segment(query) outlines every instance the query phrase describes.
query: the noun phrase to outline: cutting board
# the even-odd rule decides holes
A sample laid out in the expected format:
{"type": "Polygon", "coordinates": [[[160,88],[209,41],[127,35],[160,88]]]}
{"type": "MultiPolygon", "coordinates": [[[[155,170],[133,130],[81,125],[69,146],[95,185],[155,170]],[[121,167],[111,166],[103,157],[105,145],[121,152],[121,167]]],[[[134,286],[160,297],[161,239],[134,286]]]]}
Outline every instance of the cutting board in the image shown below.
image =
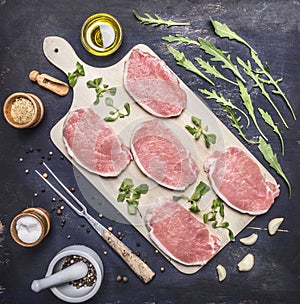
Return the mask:
{"type": "MultiPolygon", "coordinates": [[[[198,180],[183,192],[172,191],[158,185],[140,172],[134,161],[116,178],[104,178],[87,171],[70,158],[63,142],[62,129],[65,118],[64,116],[52,129],[50,135],[53,142],[58,148],[72,163],[76,168],[144,237],[151,243],[148,231],[144,223],[143,216],[150,205],[154,203],[156,199],[184,194],[190,196],[198,183],[202,181],[209,184],[206,174],[203,169],[203,163],[207,157],[217,150],[223,150],[230,146],[236,146],[247,152],[259,165],[267,180],[275,184],[275,180],[271,175],[213,113],[200,98],[196,95],[179,79],[180,85],[187,95],[187,106],[184,112],[177,118],[164,119],[164,123],[177,134],[181,141],[190,151],[192,156],[198,164],[200,169],[198,180]],[[135,185],[147,183],[149,187],[149,192],[141,198],[139,208],[141,215],[128,215],[126,203],[117,202],[118,188],[125,177],[132,178],[135,185]],[[191,115],[201,118],[203,126],[208,126],[209,133],[214,133],[217,137],[217,143],[207,149],[202,141],[195,141],[191,135],[185,130],[184,126],[191,123],[191,115]]],[[[124,64],[129,56],[130,52],[115,65],[103,68],[93,67],[84,63],[77,55],[69,43],[62,38],[53,36],[45,38],[43,47],[45,55],[50,62],[65,73],[73,72],[76,68],[76,62],[80,62],[84,66],[85,76],[79,77],[73,93],[73,100],[70,111],[80,108],[90,107],[103,118],[109,115],[109,108],[104,104],[104,97],[96,107],[93,103],[96,97],[95,90],[87,87],[87,81],[102,77],[104,83],[117,88],[117,94],[113,97],[114,103],[117,107],[123,106],[125,102],[130,102],[131,112],[130,116],[110,123],[110,125],[125,145],[130,146],[130,137],[135,127],[143,121],[147,120],[152,117],[135,103],[126,91],[123,85],[123,78],[124,64]]],[[[239,213],[225,205],[225,220],[230,223],[230,227],[235,235],[245,228],[255,217],[239,213]]],[[[202,222],[202,214],[209,211],[211,203],[216,196],[214,192],[211,190],[203,196],[199,204],[202,213],[194,216],[202,222]]],[[[228,232],[224,229],[215,229],[208,225],[208,229],[220,239],[223,249],[229,242],[228,232]]],[[[178,270],[186,274],[196,273],[202,266],[185,266],[166,257],[178,270]]],[[[134,47],[150,53],[157,56],[147,45],[139,44],[134,47]]],[[[185,207],[189,207],[188,202],[185,207]]]]}

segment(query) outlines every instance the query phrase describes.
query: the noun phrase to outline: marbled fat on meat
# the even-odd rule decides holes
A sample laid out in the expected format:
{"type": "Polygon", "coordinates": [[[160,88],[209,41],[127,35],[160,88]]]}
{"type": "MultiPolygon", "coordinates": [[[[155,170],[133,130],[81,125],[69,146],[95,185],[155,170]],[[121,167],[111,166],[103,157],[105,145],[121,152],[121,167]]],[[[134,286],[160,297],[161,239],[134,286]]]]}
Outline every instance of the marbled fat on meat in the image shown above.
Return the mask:
{"type": "Polygon", "coordinates": [[[209,231],[204,223],[200,222],[187,210],[178,203],[169,198],[159,200],[152,206],[148,208],[145,218],[146,224],[150,231],[150,237],[157,246],[167,255],[174,260],[185,265],[204,265],[218,252],[221,246],[217,237],[209,231]]]}
{"type": "Polygon", "coordinates": [[[168,129],[160,119],[153,119],[142,123],[135,129],[131,139],[131,149],[136,163],[143,173],[154,180],[159,184],[170,189],[177,190],[184,190],[191,184],[196,181],[199,170],[195,162],[187,149],[169,128],[168,129]]]}
{"type": "Polygon", "coordinates": [[[243,213],[254,215],[262,214],[268,211],[275,199],[279,194],[279,185],[266,181],[257,163],[241,149],[234,147],[229,147],[225,152],[218,151],[208,158],[204,165],[205,169],[208,173],[208,176],[213,189],[220,198],[231,207],[243,213]]]}
{"type": "Polygon", "coordinates": [[[67,116],[63,126],[63,138],[69,154],[74,160],[89,171],[106,177],[119,175],[127,166],[132,158],[129,148],[123,145],[120,140],[107,123],[103,120],[90,108],[85,108],[70,112],[67,116]]]}
{"type": "Polygon", "coordinates": [[[162,60],[146,52],[141,51],[137,49],[133,49],[128,60],[125,65],[124,78],[124,85],[127,91],[138,104],[148,112],[153,115],[159,117],[171,117],[180,115],[183,110],[186,106],[186,94],[180,87],[178,78],[168,67],[162,60]]]}

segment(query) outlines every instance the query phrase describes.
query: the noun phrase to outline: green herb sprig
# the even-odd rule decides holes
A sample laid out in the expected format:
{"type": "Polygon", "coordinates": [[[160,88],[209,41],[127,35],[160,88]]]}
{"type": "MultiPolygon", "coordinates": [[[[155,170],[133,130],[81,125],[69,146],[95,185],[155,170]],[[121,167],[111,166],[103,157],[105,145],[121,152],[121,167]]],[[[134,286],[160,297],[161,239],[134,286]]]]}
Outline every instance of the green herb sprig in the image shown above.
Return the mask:
{"type": "Polygon", "coordinates": [[[259,143],[258,148],[267,162],[269,163],[270,167],[274,169],[283,179],[286,183],[288,187],[289,193],[289,198],[291,198],[292,194],[292,190],[291,185],[288,179],[282,169],[277,159],[277,155],[273,152],[271,145],[266,142],[261,136],[259,139],[259,143]]]}
{"type": "Polygon", "coordinates": [[[115,96],[117,89],[116,87],[109,87],[109,85],[107,84],[102,83],[103,78],[101,77],[93,80],[89,80],[87,83],[87,87],[90,88],[94,88],[96,92],[96,100],[94,101],[94,105],[98,105],[100,102],[100,98],[103,97],[104,93],[108,92],[110,95],[115,96]]]}
{"type": "Polygon", "coordinates": [[[208,82],[213,85],[215,85],[213,81],[211,80],[196,67],[190,60],[185,57],[184,53],[180,52],[169,45],[167,45],[167,47],[168,51],[172,54],[174,58],[177,62],[177,65],[184,67],[185,69],[194,73],[202,78],[208,82]]]}
{"type": "Polygon", "coordinates": [[[264,85],[263,81],[262,83],[258,75],[252,70],[252,66],[249,60],[247,60],[247,63],[241,59],[242,58],[237,57],[237,60],[239,64],[243,67],[245,73],[254,80],[255,84],[254,86],[259,87],[263,96],[267,97],[266,98],[273,107],[276,112],[282,121],[286,128],[289,128],[285,120],[277,107],[271,98],[269,94],[266,90],[264,86],[264,85]]]}
{"type": "Polygon", "coordinates": [[[191,203],[191,208],[190,206],[189,210],[194,213],[199,213],[200,211],[198,204],[198,202],[202,197],[205,194],[210,190],[210,187],[208,185],[201,181],[197,186],[194,191],[191,197],[188,197],[184,195],[178,196],[173,196],[173,200],[175,201],[179,201],[181,199],[185,199],[189,202],[191,203]]]}
{"type": "Polygon", "coordinates": [[[223,95],[223,94],[218,95],[215,90],[209,91],[205,89],[199,89],[200,92],[204,94],[205,94],[207,99],[215,99],[217,103],[220,103],[223,107],[224,109],[225,107],[230,108],[239,111],[245,117],[247,121],[247,128],[249,127],[250,121],[248,115],[242,110],[238,107],[233,104],[230,99],[226,99],[223,95]]]}
{"type": "Polygon", "coordinates": [[[76,70],[73,72],[69,72],[68,75],[68,80],[69,84],[72,88],[76,85],[78,77],[81,76],[85,76],[85,72],[83,66],[83,65],[78,62],[76,64],[76,70]]]}
{"type": "Polygon", "coordinates": [[[230,241],[235,241],[235,237],[232,231],[229,227],[229,222],[225,221],[224,220],[225,216],[224,207],[224,203],[219,197],[212,201],[212,203],[211,210],[207,213],[203,215],[203,219],[204,223],[212,222],[212,227],[215,228],[223,228],[227,230],[229,235],[230,241]],[[222,220],[218,221],[218,219],[218,213],[222,220]]]}
{"type": "Polygon", "coordinates": [[[259,108],[258,109],[264,121],[271,127],[272,127],[273,131],[273,132],[277,134],[280,140],[281,144],[282,155],[284,156],[284,152],[285,148],[284,147],[284,143],[283,138],[278,128],[275,124],[270,114],[269,113],[264,111],[263,109],[259,108]]]}
{"type": "Polygon", "coordinates": [[[247,89],[243,83],[238,79],[237,80],[238,84],[240,93],[240,96],[242,100],[244,105],[253,121],[257,129],[261,135],[262,136],[267,140],[267,138],[262,131],[259,126],[257,122],[251,97],[247,89]]]}
{"type": "Polygon", "coordinates": [[[124,108],[126,113],[123,113],[121,110],[123,109],[115,107],[113,100],[111,97],[107,97],[105,100],[106,107],[107,106],[114,108],[108,113],[112,116],[108,116],[104,118],[105,121],[110,122],[116,121],[119,118],[123,118],[130,115],[131,109],[130,110],[130,105],[129,103],[125,103],[123,107],[124,108]]]}
{"type": "Polygon", "coordinates": [[[171,35],[163,37],[162,36],[162,40],[167,41],[171,43],[177,42],[177,45],[182,45],[180,44],[185,43],[189,45],[192,44],[196,45],[200,47],[200,43],[198,41],[190,39],[189,37],[184,37],[179,34],[174,34],[176,35],[171,35]]]}
{"type": "Polygon", "coordinates": [[[245,80],[240,73],[237,66],[232,63],[231,59],[229,54],[226,56],[223,51],[219,48],[216,47],[211,41],[203,39],[204,38],[199,37],[198,40],[200,44],[200,48],[207,54],[212,56],[211,60],[214,61],[218,61],[223,63],[222,68],[231,70],[233,74],[245,83],[246,82],[245,80]]]}
{"type": "Polygon", "coordinates": [[[126,201],[127,203],[127,209],[129,214],[134,215],[136,214],[138,210],[139,200],[142,194],[147,194],[149,189],[147,184],[140,184],[139,186],[135,187],[132,179],[130,178],[124,178],[124,179],[119,188],[119,193],[117,199],[118,202],[122,202],[126,201]]]}
{"type": "Polygon", "coordinates": [[[168,27],[175,26],[187,26],[191,24],[188,22],[177,22],[170,20],[165,20],[161,18],[158,14],[154,14],[154,17],[153,17],[148,13],[143,14],[147,17],[142,17],[142,16],[138,14],[136,10],[133,10],[133,13],[136,18],[142,23],[144,24],[156,26],[165,25],[168,27]]]}
{"type": "Polygon", "coordinates": [[[205,144],[205,145],[208,149],[211,145],[216,143],[216,135],[211,133],[212,134],[207,134],[208,128],[207,126],[203,127],[202,126],[202,120],[192,115],[191,120],[194,125],[195,126],[186,125],[185,127],[188,131],[195,139],[195,140],[199,140],[200,137],[203,136],[205,144]]]}

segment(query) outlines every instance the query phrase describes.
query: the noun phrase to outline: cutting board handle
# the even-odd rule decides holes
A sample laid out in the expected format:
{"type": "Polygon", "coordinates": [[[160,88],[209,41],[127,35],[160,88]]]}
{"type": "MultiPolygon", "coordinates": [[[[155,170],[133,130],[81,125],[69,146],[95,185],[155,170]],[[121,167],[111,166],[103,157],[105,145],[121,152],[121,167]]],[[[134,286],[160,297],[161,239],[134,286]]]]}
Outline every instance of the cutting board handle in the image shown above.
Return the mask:
{"type": "Polygon", "coordinates": [[[76,68],[76,62],[80,62],[82,65],[82,61],[79,58],[70,44],[64,39],[60,37],[54,36],[49,36],[44,39],[43,46],[43,50],[46,57],[50,62],[65,73],[73,72],[76,68]]]}

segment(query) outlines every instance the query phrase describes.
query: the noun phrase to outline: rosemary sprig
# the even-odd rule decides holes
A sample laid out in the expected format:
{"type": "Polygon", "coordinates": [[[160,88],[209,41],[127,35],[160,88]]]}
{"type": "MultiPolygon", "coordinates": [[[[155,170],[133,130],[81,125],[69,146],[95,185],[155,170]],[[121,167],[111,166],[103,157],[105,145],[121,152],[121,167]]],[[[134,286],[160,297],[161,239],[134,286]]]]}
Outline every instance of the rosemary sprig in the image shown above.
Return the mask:
{"type": "Polygon", "coordinates": [[[240,73],[237,66],[232,63],[229,53],[226,57],[226,55],[224,55],[223,51],[215,46],[212,42],[199,37],[198,40],[200,44],[200,48],[207,54],[212,56],[211,60],[214,61],[218,61],[223,63],[222,68],[231,70],[235,76],[245,83],[246,82],[240,73]]]}
{"type": "Polygon", "coordinates": [[[280,140],[281,144],[282,155],[284,156],[284,143],[283,138],[278,128],[275,124],[270,114],[269,113],[264,111],[263,109],[259,108],[258,109],[263,119],[267,124],[273,128],[274,134],[275,132],[278,136],[280,140]]]}
{"type": "Polygon", "coordinates": [[[249,60],[247,60],[247,63],[242,60],[241,58],[237,57],[237,60],[239,64],[243,67],[245,73],[254,80],[255,84],[254,86],[256,86],[260,88],[262,95],[264,95],[269,102],[273,107],[279,116],[286,128],[289,128],[285,120],[277,107],[274,103],[269,94],[265,89],[264,84],[265,83],[261,81],[259,76],[254,72],[253,72],[251,64],[249,60]]]}
{"type": "Polygon", "coordinates": [[[224,208],[224,204],[222,200],[218,197],[212,202],[211,210],[207,213],[203,215],[203,219],[204,223],[212,222],[212,227],[215,228],[223,228],[227,230],[229,235],[230,241],[235,241],[235,239],[234,235],[232,231],[229,227],[229,222],[224,221],[225,215],[224,208]],[[218,221],[217,217],[218,213],[220,215],[221,219],[218,223],[218,221]]]}
{"type": "Polygon", "coordinates": [[[185,69],[194,73],[210,83],[210,84],[214,85],[214,82],[204,75],[190,60],[185,57],[184,53],[180,52],[169,45],[167,45],[167,47],[168,51],[172,54],[174,58],[177,62],[177,65],[184,67],[185,69]]]}
{"type": "Polygon", "coordinates": [[[240,96],[243,101],[243,103],[254,123],[260,134],[267,140],[267,138],[261,130],[257,122],[251,97],[247,89],[242,82],[238,79],[237,80],[240,92],[240,96]]]}
{"type": "Polygon", "coordinates": [[[166,25],[167,27],[174,26],[187,26],[191,24],[188,22],[176,22],[169,19],[170,20],[165,20],[161,18],[158,14],[154,14],[154,17],[147,13],[143,14],[147,17],[142,17],[142,16],[138,14],[136,10],[133,10],[133,13],[138,20],[142,23],[144,24],[157,26],[162,25],[166,25]]]}
{"type": "Polygon", "coordinates": [[[223,95],[223,94],[218,95],[215,90],[209,91],[205,89],[199,89],[199,91],[204,94],[205,94],[207,99],[215,99],[217,103],[220,103],[224,108],[227,107],[238,111],[245,116],[245,117],[247,121],[247,128],[249,127],[250,121],[248,115],[242,110],[233,104],[230,100],[225,98],[223,95]]]}

